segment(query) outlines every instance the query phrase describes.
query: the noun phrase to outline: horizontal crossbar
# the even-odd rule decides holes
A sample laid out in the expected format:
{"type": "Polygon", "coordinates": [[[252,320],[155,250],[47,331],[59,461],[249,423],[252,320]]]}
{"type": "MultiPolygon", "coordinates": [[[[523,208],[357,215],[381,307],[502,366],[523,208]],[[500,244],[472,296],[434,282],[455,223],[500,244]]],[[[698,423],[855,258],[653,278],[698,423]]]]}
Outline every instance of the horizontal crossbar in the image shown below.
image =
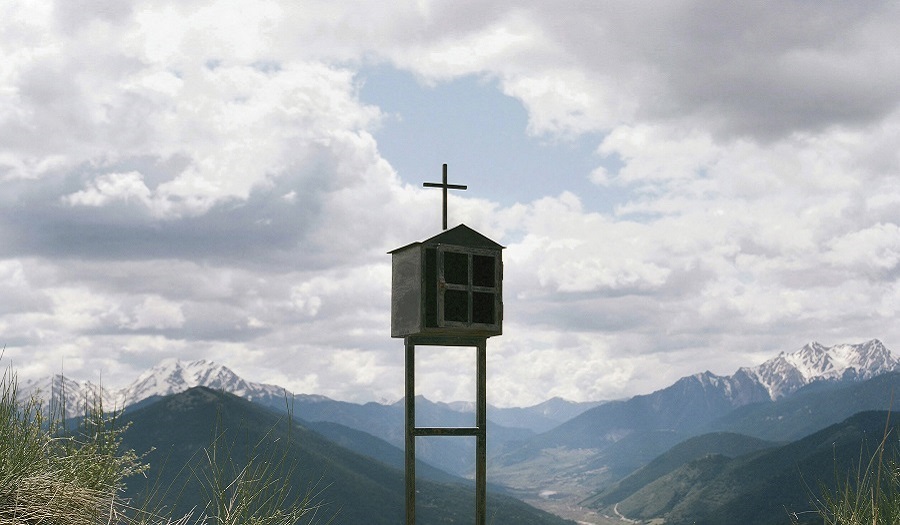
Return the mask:
{"type": "Polygon", "coordinates": [[[486,346],[487,337],[465,336],[439,335],[418,335],[414,336],[409,336],[404,339],[407,345],[411,344],[415,346],[464,346],[473,347],[486,346]]]}
{"type": "Polygon", "coordinates": [[[423,187],[442,188],[466,190],[468,185],[464,185],[441,183],[436,183],[427,182],[423,183],[423,187]]]}
{"type": "Polygon", "coordinates": [[[413,436],[472,436],[477,437],[485,434],[485,429],[481,429],[477,427],[417,427],[413,429],[413,436]]]}

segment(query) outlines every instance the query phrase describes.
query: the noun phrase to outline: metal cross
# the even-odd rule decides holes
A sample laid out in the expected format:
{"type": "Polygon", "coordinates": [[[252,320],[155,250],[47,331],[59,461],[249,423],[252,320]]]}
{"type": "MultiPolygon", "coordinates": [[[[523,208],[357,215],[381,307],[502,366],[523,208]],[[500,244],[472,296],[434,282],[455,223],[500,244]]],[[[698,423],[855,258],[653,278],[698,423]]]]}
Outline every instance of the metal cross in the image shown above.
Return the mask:
{"type": "Polygon", "coordinates": [[[448,226],[447,211],[448,189],[466,190],[468,186],[464,185],[448,184],[447,179],[447,165],[446,162],[443,166],[443,178],[442,183],[433,183],[427,182],[423,183],[424,187],[442,188],[443,192],[443,229],[447,230],[448,226]]]}

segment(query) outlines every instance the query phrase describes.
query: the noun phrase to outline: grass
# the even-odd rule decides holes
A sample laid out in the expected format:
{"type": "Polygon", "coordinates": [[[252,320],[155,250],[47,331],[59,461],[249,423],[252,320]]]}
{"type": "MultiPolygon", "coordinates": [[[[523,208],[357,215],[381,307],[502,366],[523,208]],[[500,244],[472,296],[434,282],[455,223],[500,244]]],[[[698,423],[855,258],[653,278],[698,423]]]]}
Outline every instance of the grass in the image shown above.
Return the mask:
{"type": "MultiPolygon", "coordinates": [[[[819,522],[825,525],[894,525],[900,523],[900,452],[896,445],[891,445],[897,438],[890,427],[888,418],[882,439],[873,453],[860,455],[860,461],[855,471],[842,475],[835,473],[836,489],[830,490],[823,488],[821,499],[815,500],[819,522]]],[[[796,516],[795,523],[800,523],[796,516]]]]}
{"type": "MultiPolygon", "coordinates": [[[[119,423],[121,411],[104,412],[100,398],[85,404],[84,416],[76,429],[70,431],[65,425],[64,408],[49,412],[38,398],[19,399],[15,374],[8,368],[0,380],[0,525],[290,525],[315,523],[317,506],[313,502],[320,495],[311,491],[299,496],[293,496],[283,472],[293,470],[297,465],[285,465],[285,456],[256,445],[247,461],[239,465],[232,458],[229,447],[217,437],[202,453],[207,457],[202,467],[191,473],[199,482],[208,501],[206,507],[184,516],[165,516],[146,505],[136,509],[122,495],[126,478],[144,473],[148,467],[134,451],[121,448],[121,436],[127,427],[119,423]]],[[[162,492],[179,489],[172,487],[161,487],[162,492]]]]}
{"type": "Polygon", "coordinates": [[[7,369],[0,380],[0,524],[90,524],[116,521],[123,507],[115,497],[125,477],[141,472],[143,467],[134,452],[118,452],[118,439],[121,429],[116,428],[116,416],[105,416],[99,408],[87,412],[78,431],[69,433],[62,424],[62,418],[46,415],[41,402],[34,398],[21,401],[17,398],[17,384],[15,375],[7,369]]]}
{"type": "Polygon", "coordinates": [[[296,462],[288,462],[287,449],[282,448],[280,452],[274,447],[261,448],[261,443],[270,442],[268,434],[255,443],[246,463],[241,465],[235,462],[230,447],[222,442],[223,434],[218,433],[210,447],[204,450],[205,460],[202,470],[193,472],[199,480],[208,504],[206,511],[216,525],[290,525],[313,522],[319,506],[315,502],[318,496],[314,486],[304,493],[295,493],[287,482],[298,467],[296,462]]]}

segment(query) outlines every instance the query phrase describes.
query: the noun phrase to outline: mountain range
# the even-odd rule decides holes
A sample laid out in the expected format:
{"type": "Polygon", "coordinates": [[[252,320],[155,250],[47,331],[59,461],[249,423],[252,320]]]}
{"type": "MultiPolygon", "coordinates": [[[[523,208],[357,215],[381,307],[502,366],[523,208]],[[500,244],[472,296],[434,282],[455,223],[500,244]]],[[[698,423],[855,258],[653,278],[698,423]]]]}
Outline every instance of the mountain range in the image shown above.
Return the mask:
{"type": "Polygon", "coordinates": [[[742,368],[730,376],[719,376],[707,371],[682,378],[670,386],[653,393],[601,404],[548,431],[490,457],[488,473],[495,482],[515,488],[520,496],[534,504],[541,504],[540,494],[551,491],[559,497],[576,501],[606,488],[686,439],[709,432],[720,431],[742,432],[763,439],[792,440],[840,421],[861,410],[886,410],[890,408],[890,380],[900,368],[888,349],[877,339],[865,343],[837,345],[829,348],[813,342],[792,353],[783,353],[754,368],[742,368]],[[870,385],[873,393],[862,397],[835,390],[854,385],[870,385]],[[814,392],[826,397],[809,398],[814,392]]]}
{"type": "Polygon", "coordinates": [[[785,444],[768,443],[733,433],[706,434],[681,443],[620,482],[583,502],[590,507],[612,509],[614,513],[629,519],[663,521],[670,525],[740,523],[746,525],[784,525],[800,523],[821,523],[816,511],[818,502],[825,501],[824,494],[835,490],[838,485],[856,477],[860,469],[876,452],[881,441],[889,437],[895,441],[900,431],[898,414],[885,411],[864,411],[795,441],[785,444]]]}
{"type": "MultiPolygon", "coordinates": [[[[36,395],[45,399],[49,409],[65,413],[67,418],[78,417],[84,413],[84,407],[99,399],[104,406],[134,410],[167,396],[200,386],[233,394],[258,404],[283,412],[290,411],[307,421],[336,423],[363,431],[400,448],[404,446],[404,424],[405,412],[403,399],[393,404],[370,403],[360,404],[334,400],[325,396],[310,394],[294,394],[281,386],[247,381],[226,366],[207,360],[185,361],[167,358],[143,373],[129,385],[119,389],[107,389],[89,381],[77,381],[59,374],[39,380],[24,383],[20,390],[26,395],[36,395]]],[[[492,454],[509,442],[520,442],[557,425],[598,403],[580,403],[554,398],[531,407],[509,408],[488,407],[489,450],[492,454]]],[[[468,476],[473,472],[475,456],[473,440],[434,438],[423,442],[417,450],[418,457],[439,468],[458,475],[468,476]]],[[[469,403],[448,403],[432,402],[421,397],[416,402],[418,425],[473,426],[474,417],[469,403]]]]}
{"type": "MultiPolygon", "coordinates": [[[[305,421],[280,414],[261,405],[222,391],[200,386],[166,396],[122,415],[123,445],[138,452],[151,468],[144,475],[128,478],[125,496],[138,508],[144,508],[175,519],[193,511],[195,518],[204,513],[218,482],[229,498],[239,492],[230,480],[265,484],[267,499],[274,496],[273,487],[284,484],[297,496],[311,495],[311,506],[317,507],[315,523],[391,525],[404,521],[404,483],[401,453],[377,460],[346,448],[321,434],[305,421]],[[265,464],[265,471],[254,468],[265,464]]],[[[473,522],[474,517],[474,491],[470,481],[426,470],[417,477],[417,523],[430,525],[473,522]]],[[[558,517],[533,508],[511,497],[491,491],[487,500],[487,511],[497,523],[514,523],[526,525],[574,525],[558,517]]],[[[341,438],[365,440],[367,446],[384,451],[392,447],[360,433],[332,426],[332,434],[341,438]]]]}
{"type": "MultiPolygon", "coordinates": [[[[876,339],[860,344],[843,344],[829,347],[813,342],[792,353],[782,353],[758,366],[740,368],[732,376],[718,376],[708,371],[684,377],[671,386],[646,396],[636,396],[625,401],[576,403],[555,397],[535,406],[507,408],[489,407],[490,419],[503,427],[525,428],[540,434],[596,406],[632,402],[649,397],[652,402],[676,390],[700,390],[711,393],[709,397],[716,405],[736,407],[785,397],[812,383],[842,381],[861,381],[887,372],[900,370],[900,363],[880,341],[876,339]]],[[[226,366],[206,360],[184,361],[167,358],[145,372],[124,388],[110,390],[90,381],[77,381],[59,374],[39,380],[28,381],[20,386],[24,394],[39,393],[54,405],[65,406],[69,417],[79,415],[85,403],[100,398],[106,406],[123,408],[133,406],[147,400],[181,392],[196,386],[202,386],[231,393],[263,405],[275,407],[284,406],[287,400],[300,401],[306,406],[334,401],[324,396],[307,394],[295,394],[280,386],[246,381],[226,366]]],[[[442,406],[448,412],[466,413],[472,411],[470,403],[447,403],[442,406]]]]}
{"type": "MultiPolygon", "coordinates": [[[[900,386],[900,364],[879,340],[827,347],[814,341],[793,352],[783,352],[758,366],[741,368],[728,377],[706,371],[682,378],[664,389],[627,399],[592,403],[575,403],[555,398],[529,408],[489,408],[489,481],[509,488],[512,494],[534,505],[552,509],[561,501],[602,511],[609,504],[633,517],[647,518],[655,508],[658,517],[692,519],[691,507],[668,508],[655,503],[642,510],[638,492],[689,463],[712,457],[699,472],[708,473],[747,451],[740,447],[765,449],[795,442],[866,410],[890,410],[892,391],[900,386]],[[681,454],[686,459],[659,476],[650,475],[660,470],[643,470],[643,478],[629,478],[683,445],[700,455],[681,454]]],[[[27,390],[54,393],[55,399],[68,399],[67,406],[80,406],[92,396],[133,411],[194,387],[205,386],[221,392],[232,392],[257,404],[304,419],[311,429],[357,453],[396,463],[403,445],[403,404],[349,403],[315,395],[291,393],[280,387],[245,381],[226,367],[207,361],[183,362],[170,359],[157,365],[124,389],[110,393],[88,382],[80,383],[58,377],[24,385],[27,390]]],[[[434,477],[470,476],[474,457],[471,440],[428,439],[416,449],[418,458],[437,468],[434,477]]],[[[467,403],[434,403],[420,398],[417,402],[417,420],[447,425],[469,425],[473,417],[467,403]]],[[[721,482],[721,477],[706,475],[680,477],[678,482],[701,494],[705,484],[721,482]]],[[[650,492],[662,490],[659,483],[650,492]]],[[[754,495],[743,495],[748,502],[754,495]]]]}
{"type": "MultiPolygon", "coordinates": [[[[184,361],[170,357],[158,363],[125,387],[111,390],[88,380],[77,380],[58,374],[38,380],[30,380],[19,386],[24,395],[37,395],[56,407],[66,406],[66,417],[75,417],[82,414],[85,403],[100,399],[107,407],[128,408],[158,398],[181,392],[197,386],[223,391],[272,408],[284,409],[289,405],[306,407],[310,412],[319,413],[329,410],[336,404],[341,404],[343,411],[352,412],[360,407],[390,407],[402,410],[403,400],[392,404],[372,403],[360,404],[337,401],[321,395],[293,393],[281,386],[247,381],[226,366],[207,360],[184,361]]],[[[601,402],[574,402],[556,397],[530,407],[501,408],[493,406],[488,407],[490,419],[502,427],[523,428],[536,433],[546,431],[601,402]]],[[[421,417],[432,418],[447,414],[467,414],[474,411],[472,403],[466,402],[436,403],[440,407],[439,414],[431,413],[436,409],[427,406],[421,417]]]]}
{"type": "MultiPolygon", "coordinates": [[[[795,352],[787,354],[783,352],[776,357],[754,368],[741,368],[735,375],[725,379],[736,385],[742,383],[741,376],[745,376],[765,388],[770,400],[777,400],[815,382],[854,381],[863,381],[887,372],[900,370],[900,361],[894,358],[881,341],[876,339],[860,344],[844,344],[826,347],[814,341],[795,352]]],[[[742,399],[740,393],[735,399],[742,399]]]]}
{"type": "Polygon", "coordinates": [[[199,386],[231,393],[252,401],[269,406],[285,400],[292,395],[280,386],[250,382],[240,377],[227,367],[207,360],[183,361],[176,359],[165,359],[142,374],[126,387],[111,390],[88,380],[77,381],[60,374],[21,384],[21,391],[27,395],[35,394],[45,399],[54,410],[66,410],[66,417],[76,417],[82,414],[84,405],[100,399],[105,407],[125,408],[134,407],[148,401],[184,391],[199,386]]]}

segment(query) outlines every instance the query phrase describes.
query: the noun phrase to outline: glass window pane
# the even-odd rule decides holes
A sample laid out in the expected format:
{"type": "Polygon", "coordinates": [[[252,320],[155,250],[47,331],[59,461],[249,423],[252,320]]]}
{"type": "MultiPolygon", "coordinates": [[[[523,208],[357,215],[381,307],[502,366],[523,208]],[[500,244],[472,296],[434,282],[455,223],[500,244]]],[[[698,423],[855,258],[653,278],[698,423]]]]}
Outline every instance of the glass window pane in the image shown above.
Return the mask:
{"type": "Polygon", "coordinates": [[[457,290],[446,290],[444,293],[444,320],[455,322],[468,322],[468,292],[457,290]]]}
{"type": "Polygon", "coordinates": [[[473,292],[473,323],[495,324],[495,302],[493,293],[473,292]]]}
{"type": "Polygon", "coordinates": [[[494,256],[473,255],[473,285],[485,287],[495,287],[495,262],[496,260],[494,256]]]}
{"type": "Polygon", "coordinates": [[[467,285],[469,281],[468,274],[468,255],[463,253],[449,252],[444,252],[443,256],[444,266],[444,278],[446,283],[454,284],[467,285]]]}

